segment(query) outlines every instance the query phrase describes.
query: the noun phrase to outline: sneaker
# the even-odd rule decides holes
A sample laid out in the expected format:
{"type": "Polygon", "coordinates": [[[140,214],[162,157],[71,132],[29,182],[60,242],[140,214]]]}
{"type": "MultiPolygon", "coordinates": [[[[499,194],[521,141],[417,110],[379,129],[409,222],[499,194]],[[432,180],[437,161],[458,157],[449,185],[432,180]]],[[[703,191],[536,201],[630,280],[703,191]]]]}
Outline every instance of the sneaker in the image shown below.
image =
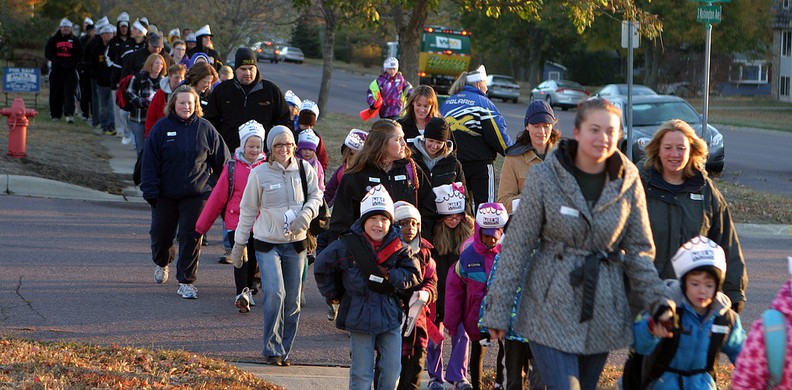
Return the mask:
{"type": "Polygon", "coordinates": [[[472,390],[473,388],[471,384],[466,380],[461,380],[454,383],[454,389],[457,390],[472,390]]]}
{"type": "Polygon", "coordinates": [[[75,123],[74,122],[73,117],[71,116],[66,116],[66,123],[71,124],[75,123]]]}
{"type": "Polygon", "coordinates": [[[282,366],[283,364],[280,356],[269,356],[267,357],[266,358],[265,363],[269,365],[282,366]]]}
{"type": "Polygon", "coordinates": [[[230,248],[226,248],[223,255],[219,256],[218,263],[225,264],[232,264],[233,262],[231,255],[232,249],[230,248]]]}
{"type": "Polygon", "coordinates": [[[58,121],[61,119],[58,117],[53,117],[55,116],[51,117],[51,120],[54,121],[58,121]]]}
{"type": "Polygon", "coordinates": [[[105,129],[102,131],[103,135],[107,135],[110,136],[115,135],[115,131],[111,129],[105,129]]]}
{"type": "Polygon", "coordinates": [[[250,306],[255,306],[256,304],[253,298],[254,293],[251,289],[248,293],[248,299],[250,306]]]}
{"type": "Polygon", "coordinates": [[[132,141],[130,137],[126,135],[122,138],[122,141],[121,141],[123,145],[129,145],[131,142],[132,141]]]}
{"type": "Polygon", "coordinates": [[[204,246],[208,246],[209,244],[209,243],[205,235],[203,236],[202,237],[201,245],[204,246]]]}
{"type": "Polygon", "coordinates": [[[327,312],[326,317],[329,321],[334,321],[336,317],[338,308],[338,304],[328,304],[328,308],[327,312]]]}
{"type": "Polygon", "coordinates": [[[236,296],[235,301],[235,305],[239,310],[240,313],[248,313],[250,310],[249,289],[246,286],[241,293],[236,296]]]}
{"type": "Polygon", "coordinates": [[[168,279],[169,273],[169,269],[166,265],[165,267],[156,266],[154,272],[154,279],[156,283],[161,284],[165,283],[168,279]]]}
{"type": "Polygon", "coordinates": [[[442,382],[432,379],[434,380],[430,380],[428,387],[429,390],[442,390],[444,389],[444,385],[442,382]]]}
{"type": "Polygon", "coordinates": [[[183,298],[188,299],[197,299],[197,288],[192,284],[190,284],[180,283],[179,290],[178,288],[177,293],[181,295],[183,298]]]}
{"type": "Polygon", "coordinates": [[[291,359],[287,358],[288,359],[282,359],[281,366],[285,366],[287,367],[292,365],[292,363],[291,359]]]}

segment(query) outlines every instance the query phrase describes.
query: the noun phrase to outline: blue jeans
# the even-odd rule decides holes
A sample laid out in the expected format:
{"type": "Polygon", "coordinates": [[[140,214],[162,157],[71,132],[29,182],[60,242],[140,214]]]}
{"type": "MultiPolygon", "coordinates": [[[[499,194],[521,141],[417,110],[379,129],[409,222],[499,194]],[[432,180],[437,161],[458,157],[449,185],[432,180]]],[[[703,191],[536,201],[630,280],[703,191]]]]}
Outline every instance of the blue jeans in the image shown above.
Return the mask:
{"type": "Polygon", "coordinates": [[[589,355],[583,355],[567,353],[556,349],[533,342],[530,345],[538,371],[548,390],[564,390],[573,389],[592,390],[596,389],[598,381],[607,359],[608,353],[604,353],[589,355]]]}
{"type": "Polygon", "coordinates": [[[401,352],[402,340],[399,326],[393,330],[378,334],[373,334],[351,331],[350,336],[352,361],[350,369],[349,390],[370,390],[372,386],[374,377],[375,349],[380,353],[379,366],[378,390],[382,389],[395,390],[398,384],[401,370],[401,352]]]}
{"type": "Polygon", "coordinates": [[[97,123],[101,125],[102,130],[107,130],[114,129],[115,124],[113,107],[115,102],[112,99],[111,91],[110,87],[105,87],[97,85],[96,88],[96,94],[93,99],[93,107],[95,108],[96,112],[97,123]]]}
{"type": "Polygon", "coordinates": [[[267,252],[256,251],[256,256],[260,270],[263,300],[261,304],[264,321],[263,338],[264,342],[263,355],[268,357],[275,356],[280,356],[285,360],[289,355],[297,330],[300,313],[300,297],[302,286],[302,277],[306,256],[305,250],[297,254],[292,243],[274,245],[273,249],[267,252]]]}
{"type": "Polygon", "coordinates": [[[129,120],[128,125],[129,129],[132,134],[133,139],[133,143],[138,157],[142,154],[144,143],[145,123],[137,122],[133,120],[129,120]]]}

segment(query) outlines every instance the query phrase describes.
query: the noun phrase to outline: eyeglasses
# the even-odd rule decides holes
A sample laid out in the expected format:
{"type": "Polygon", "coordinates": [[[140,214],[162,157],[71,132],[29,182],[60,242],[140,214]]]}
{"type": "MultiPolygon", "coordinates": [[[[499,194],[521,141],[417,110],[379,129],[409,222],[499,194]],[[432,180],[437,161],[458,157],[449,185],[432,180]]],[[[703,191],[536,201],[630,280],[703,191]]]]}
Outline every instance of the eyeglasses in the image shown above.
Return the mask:
{"type": "Polygon", "coordinates": [[[456,214],[452,215],[447,215],[443,217],[446,220],[459,220],[463,219],[463,216],[460,214],[456,214]]]}
{"type": "Polygon", "coordinates": [[[294,147],[296,145],[293,143],[278,143],[280,144],[275,144],[273,145],[273,149],[290,148],[294,147]]]}

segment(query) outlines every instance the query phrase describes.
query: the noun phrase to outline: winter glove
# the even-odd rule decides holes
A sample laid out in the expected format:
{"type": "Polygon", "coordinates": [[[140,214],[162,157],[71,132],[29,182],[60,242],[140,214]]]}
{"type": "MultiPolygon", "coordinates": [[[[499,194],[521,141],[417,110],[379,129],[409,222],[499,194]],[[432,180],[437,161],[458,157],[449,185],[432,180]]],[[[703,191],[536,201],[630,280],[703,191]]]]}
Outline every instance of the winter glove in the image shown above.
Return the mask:
{"type": "Polygon", "coordinates": [[[157,202],[157,198],[145,198],[146,202],[152,207],[150,208],[156,208],[157,202]]]}
{"type": "Polygon", "coordinates": [[[302,232],[307,230],[311,221],[310,210],[303,210],[297,214],[296,218],[292,221],[289,228],[289,232],[296,235],[302,232]]]}
{"type": "Polygon", "coordinates": [[[248,261],[247,256],[247,245],[240,244],[238,243],[234,243],[231,253],[231,257],[235,268],[241,268],[244,263],[248,261]]]}

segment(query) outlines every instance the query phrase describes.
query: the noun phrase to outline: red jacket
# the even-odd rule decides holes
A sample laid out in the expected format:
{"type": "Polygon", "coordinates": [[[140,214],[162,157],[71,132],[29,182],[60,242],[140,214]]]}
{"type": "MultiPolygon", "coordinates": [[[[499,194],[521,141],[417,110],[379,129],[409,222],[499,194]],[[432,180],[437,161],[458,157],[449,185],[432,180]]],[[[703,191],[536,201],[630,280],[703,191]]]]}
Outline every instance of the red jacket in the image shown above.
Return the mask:
{"type": "Polygon", "coordinates": [[[425,291],[429,293],[429,299],[426,305],[416,321],[413,331],[409,336],[403,337],[402,346],[402,356],[412,356],[418,348],[426,349],[428,345],[429,333],[427,326],[427,316],[430,314],[429,305],[435,302],[437,298],[437,282],[436,265],[431,256],[432,243],[420,237],[420,247],[419,256],[422,272],[424,277],[419,285],[406,291],[406,299],[403,306],[408,309],[410,298],[413,292],[420,291],[425,291]]]}
{"type": "Polygon", "coordinates": [[[172,91],[169,84],[169,80],[166,76],[160,83],[160,89],[157,90],[151,102],[148,107],[145,123],[144,139],[147,137],[155,123],[160,119],[164,117],[164,110],[167,104],[167,99],[172,91]]]}

